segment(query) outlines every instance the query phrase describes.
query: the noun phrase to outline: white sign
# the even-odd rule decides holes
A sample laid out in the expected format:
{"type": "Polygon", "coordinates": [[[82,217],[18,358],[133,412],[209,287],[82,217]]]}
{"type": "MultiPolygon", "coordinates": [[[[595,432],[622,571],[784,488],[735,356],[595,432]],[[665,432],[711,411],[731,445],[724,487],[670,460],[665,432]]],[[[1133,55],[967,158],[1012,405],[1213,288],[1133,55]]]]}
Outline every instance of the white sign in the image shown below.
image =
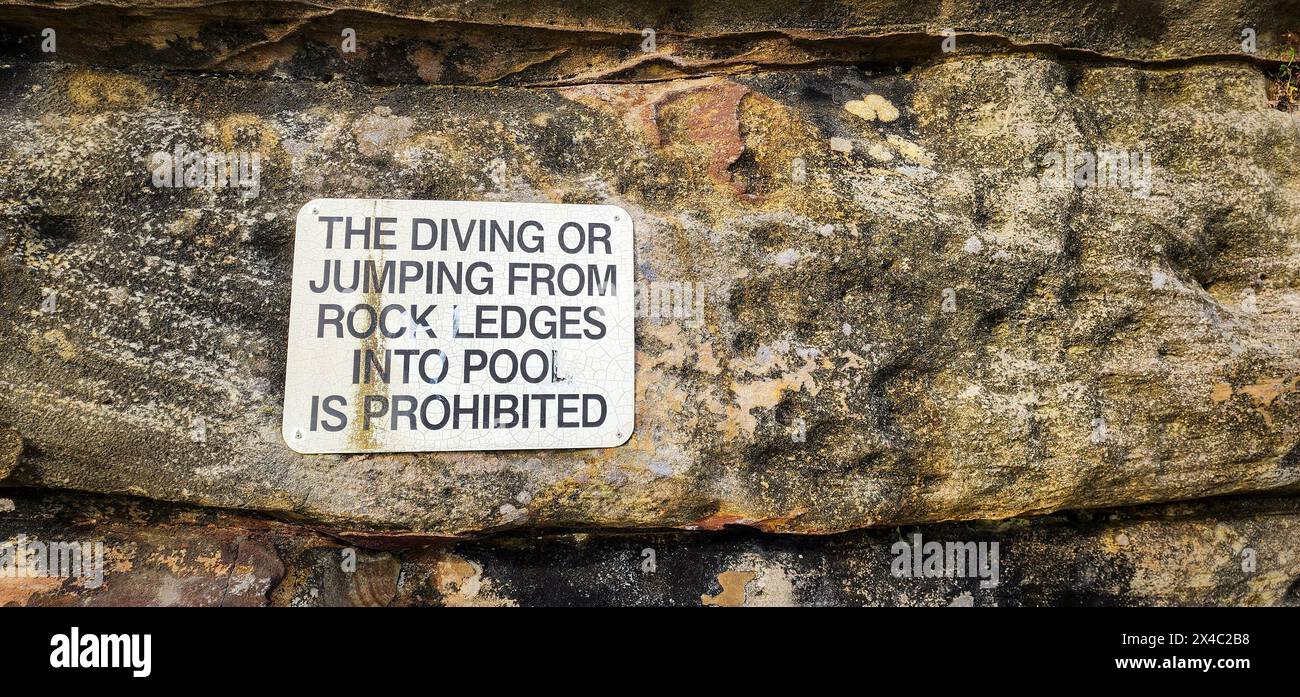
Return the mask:
{"type": "Polygon", "coordinates": [[[297,220],[282,437],[299,453],[324,453],[616,447],[627,441],[634,428],[634,331],[633,224],[627,212],[616,206],[439,201],[318,199],[301,208],[297,220]]]}

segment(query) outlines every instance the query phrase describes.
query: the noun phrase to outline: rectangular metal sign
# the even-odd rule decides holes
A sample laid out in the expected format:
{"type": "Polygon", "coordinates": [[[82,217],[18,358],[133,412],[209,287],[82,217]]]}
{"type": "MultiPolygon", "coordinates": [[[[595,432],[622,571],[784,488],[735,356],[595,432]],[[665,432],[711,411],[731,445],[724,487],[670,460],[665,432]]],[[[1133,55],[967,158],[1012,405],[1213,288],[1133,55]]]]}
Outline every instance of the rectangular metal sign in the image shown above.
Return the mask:
{"type": "Polygon", "coordinates": [[[634,427],[634,347],[633,224],[627,212],[617,206],[489,202],[317,199],[304,206],[297,217],[282,437],[299,453],[329,453],[615,447],[627,441],[634,427]]]}

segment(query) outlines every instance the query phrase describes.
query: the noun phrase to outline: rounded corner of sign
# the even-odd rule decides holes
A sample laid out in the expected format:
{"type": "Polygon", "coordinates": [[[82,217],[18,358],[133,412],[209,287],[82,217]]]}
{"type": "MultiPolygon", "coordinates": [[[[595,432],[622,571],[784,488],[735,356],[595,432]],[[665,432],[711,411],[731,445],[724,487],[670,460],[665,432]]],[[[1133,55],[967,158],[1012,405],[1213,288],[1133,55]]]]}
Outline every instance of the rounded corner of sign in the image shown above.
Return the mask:
{"type": "Polygon", "coordinates": [[[602,204],[607,208],[612,209],[612,212],[616,213],[615,219],[621,218],[627,221],[629,226],[634,226],[633,217],[626,209],[621,206],[614,204],[602,204]]]}
{"type": "Polygon", "coordinates": [[[305,215],[309,214],[309,210],[314,207],[318,207],[328,200],[326,199],[318,198],[314,198],[303,204],[299,209],[295,218],[301,219],[305,215]]]}
{"type": "Polygon", "coordinates": [[[607,447],[610,448],[618,448],[623,446],[627,444],[631,439],[634,434],[629,432],[627,435],[616,441],[607,447]]]}
{"type": "Polygon", "coordinates": [[[616,438],[611,444],[605,447],[612,448],[617,448],[626,445],[631,439],[635,433],[636,427],[635,421],[634,420],[626,431],[625,435],[616,438]]]}
{"type": "Polygon", "coordinates": [[[311,454],[315,454],[315,452],[309,449],[305,449],[300,440],[290,436],[288,424],[282,426],[280,435],[283,441],[288,448],[298,454],[306,455],[311,454]]]}

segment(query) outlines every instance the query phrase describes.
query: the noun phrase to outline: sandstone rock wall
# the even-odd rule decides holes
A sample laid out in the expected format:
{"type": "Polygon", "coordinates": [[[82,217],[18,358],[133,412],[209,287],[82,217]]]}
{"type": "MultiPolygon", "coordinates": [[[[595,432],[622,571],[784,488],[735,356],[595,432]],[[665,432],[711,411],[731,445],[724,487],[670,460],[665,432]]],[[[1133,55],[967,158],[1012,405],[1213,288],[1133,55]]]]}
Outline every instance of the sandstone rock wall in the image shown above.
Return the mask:
{"type": "Polygon", "coordinates": [[[1134,3],[633,3],[151,2],[0,2],[0,173],[0,478],[19,505],[0,517],[0,535],[96,529],[136,550],[99,593],[10,585],[11,602],[339,603],[343,602],[698,603],[1283,603],[1298,571],[1291,494],[1300,480],[1300,121],[1286,98],[1300,10],[1288,2],[1134,3]],[[637,233],[637,433],[627,445],[607,450],[336,456],[298,456],[279,437],[294,217],[303,202],[320,197],[616,203],[634,214],[637,233]],[[1005,540],[1003,587],[911,586],[888,573],[897,528],[919,524],[925,535],[1005,540]],[[150,154],[175,149],[258,153],[257,188],[160,188],[151,183],[150,154]],[[143,560],[183,546],[206,559],[183,588],[143,560]],[[1082,153],[1132,165],[1082,182],[1052,173],[1082,153]],[[680,548],[683,565],[643,577],[635,551],[680,548]],[[360,549],[368,576],[338,575],[339,538],[360,549]],[[1086,514],[1078,511],[1230,496],[1201,503],[1086,514]],[[247,567],[253,580],[235,592],[219,580],[247,567]],[[626,581],[596,594],[590,571],[626,581]],[[571,571],[536,562],[543,553],[574,560],[571,571]],[[649,301],[685,289],[686,302],[655,308],[649,301]],[[344,28],[355,30],[357,52],[340,51],[344,28]],[[1258,572],[1242,571],[1244,549],[1258,555],[1258,572]],[[58,36],[56,52],[41,51],[44,28],[58,36]],[[761,532],[707,534],[735,524],[761,532]]]}

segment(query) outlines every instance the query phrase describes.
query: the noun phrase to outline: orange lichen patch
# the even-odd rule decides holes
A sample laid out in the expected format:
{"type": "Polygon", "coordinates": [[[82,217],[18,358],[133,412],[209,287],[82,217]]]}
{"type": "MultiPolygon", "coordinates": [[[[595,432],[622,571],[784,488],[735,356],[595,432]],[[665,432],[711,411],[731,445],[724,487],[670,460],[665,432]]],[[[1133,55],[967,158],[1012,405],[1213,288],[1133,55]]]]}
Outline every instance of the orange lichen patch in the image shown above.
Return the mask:
{"type": "Polygon", "coordinates": [[[856,353],[849,351],[842,351],[835,357],[844,361],[839,370],[848,371],[856,371],[866,367],[870,364],[864,357],[856,353]]]}
{"type": "Polygon", "coordinates": [[[706,606],[731,607],[742,607],[746,599],[745,586],[757,576],[754,571],[726,571],[718,575],[718,581],[722,589],[720,593],[712,596],[705,594],[701,594],[701,603],[706,606]]]}
{"type": "Polygon", "coordinates": [[[674,380],[664,377],[663,373],[654,369],[651,358],[638,350],[637,361],[636,390],[638,423],[641,423],[643,418],[649,418],[652,412],[661,414],[681,412],[689,396],[674,380]]]}
{"type": "Polygon", "coordinates": [[[223,149],[235,150],[252,146],[267,156],[275,154],[279,149],[279,136],[273,128],[255,114],[247,113],[226,115],[218,124],[220,143],[223,149]]]}
{"type": "Polygon", "coordinates": [[[1268,409],[1277,398],[1285,394],[1297,392],[1300,388],[1300,376],[1289,378],[1276,378],[1236,388],[1227,383],[1217,383],[1212,387],[1211,400],[1217,403],[1227,401],[1235,394],[1249,395],[1255,406],[1253,410],[1261,415],[1267,425],[1272,426],[1272,416],[1268,409]]]}
{"type": "Polygon", "coordinates": [[[41,335],[32,337],[27,346],[33,353],[46,354],[51,350],[64,361],[70,361],[76,358],[78,354],[77,347],[71,342],[66,334],[60,328],[47,331],[41,335]]]}
{"type": "Polygon", "coordinates": [[[757,427],[757,418],[750,412],[756,408],[771,408],[777,406],[786,390],[798,391],[805,385],[805,381],[811,384],[812,380],[810,375],[797,374],[765,380],[761,380],[743,384],[737,383],[732,386],[737,396],[737,406],[728,408],[726,429],[729,437],[737,435],[741,432],[752,435],[757,427]]]}
{"type": "Polygon", "coordinates": [[[226,573],[232,564],[222,561],[219,555],[192,559],[186,559],[190,555],[187,549],[175,550],[157,551],[145,557],[145,563],[152,566],[165,568],[177,578],[182,578],[193,575],[197,572],[219,573],[226,573]]]}
{"type": "Polygon", "coordinates": [[[138,545],[132,542],[120,542],[105,549],[105,568],[112,573],[129,573],[135,569],[135,560],[138,553],[138,545]]]}
{"type": "MultiPolygon", "coordinates": [[[[803,366],[790,370],[786,357],[777,355],[772,366],[781,371],[782,375],[748,382],[734,382],[731,386],[736,395],[736,404],[727,408],[727,420],[724,428],[728,438],[742,434],[753,435],[757,427],[757,419],[750,411],[756,408],[772,408],[778,404],[786,390],[797,391],[807,389],[810,395],[815,396],[819,390],[812,372],[819,368],[833,368],[833,362],[829,359],[820,360],[814,356],[805,357],[803,366]]],[[[752,374],[762,371],[762,367],[754,367],[746,371],[752,374]]]]}
{"type": "Polygon", "coordinates": [[[652,146],[662,149],[703,150],[708,175],[716,183],[728,186],[737,193],[745,194],[745,184],[736,181],[730,170],[745,150],[739,115],[740,102],[750,91],[749,87],[723,79],[710,78],[701,80],[680,80],[664,83],[613,86],[603,85],[561,89],[560,93],[576,101],[622,115],[625,125],[645,136],[652,146]]]}
{"type": "Polygon", "coordinates": [[[674,322],[663,324],[647,324],[644,333],[650,338],[665,344],[666,348],[653,354],[642,352],[638,364],[643,364],[649,368],[678,368],[684,366],[689,360],[690,341],[683,333],[681,324],[674,322]]]}
{"type": "Polygon", "coordinates": [[[1300,385],[1300,377],[1288,379],[1276,379],[1240,387],[1237,391],[1250,396],[1255,402],[1264,407],[1270,406],[1275,399],[1283,394],[1295,392],[1300,385]]]}
{"type": "Polygon", "coordinates": [[[712,344],[707,343],[700,346],[698,358],[695,367],[701,372],[712,375],[717,375],[721,373],[722,368],[717,358],[714,353],[712,344]]]}
{"type": "MultiPolygon", "coordinates": [[[[636,356],[636,394],[638,435],[645,434],[646,440],[653,437],[644,426],[665,416],[679,414],[700,408],[710,413],[721,416],[727,411],[723,403],[724,392],[710,385],[704,389],[694,387],[687,389],[679,379],[663,368],[693,367],[700,372],[716,376],[722,370],[710,344],[698,342],[686,334],[677,322],[661,325],[648,324],[644,333],[650,338],[665,345],[663,349],[653,353],[638,349],[636,356]]],[[[647,440],[645,444],[647,450],[655,450],[654,443],[647,440]]],[[[625,448],[636,445],[637,436],[625,448]]]]}
{"type": "Polygon", "coordinates": [[[86,71],[73,74],[68,80],[66,88],[69,99],[74,106],[83,109],[106,109],[129,108],[145,104],[153,98],[151,92],[140,82],[122,75],[102,74],[86,71]]]}

